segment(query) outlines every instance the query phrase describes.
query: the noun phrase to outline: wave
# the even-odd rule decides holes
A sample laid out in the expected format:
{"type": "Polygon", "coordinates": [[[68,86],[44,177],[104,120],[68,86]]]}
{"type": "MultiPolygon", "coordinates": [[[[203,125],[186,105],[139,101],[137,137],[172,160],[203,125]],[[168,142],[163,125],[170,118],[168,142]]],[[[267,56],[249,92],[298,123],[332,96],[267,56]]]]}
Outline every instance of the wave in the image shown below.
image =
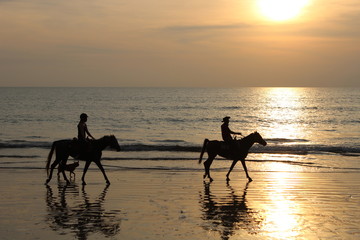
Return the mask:
{"type": "MultiPolygon", "coordinates": [[[[269,144],[265,147],[256,144],[251,148],[249,153],[268,154],[291,154],[296,155],[319,154],[337,154],[345,156],[352,156],[356,157],[360,156],[360,147],[356,146],[355,147],[343,146],[335,146],[315,144],[308,144],[309,141],[305,139],[291,139],[276,138],[267,140],[269,144]]],[[[156,144],[127,144],[121,145],[123,152],[152,152],[156,151],[163,152],[185,152],[200,153],[202,146],[200,145],[191,145],[181,140],[166,140],[162,141],[154,141],[156,144]]],[[[18,149],[35,148],[50,149],[52,142],[42,141],[12,140],[10,141],[4,141],[0,142],[0,149],[4,149],[8,148],[12,149],[20,148],[18,149]]],[[[12,157],[10,156],[3,155],[3,157],[12,157]]]]}
{"type": "Polygon", "coordinates": [[[305,139],[295,139],[279,138],[270,138],[266,139],[267,142],[270,143],[268,142],[281,143],[289,143],[304,142],[309,142],[309,140],[305,139]]]}
{"type": "Polygon", "coordinates": [[[36,141],[18,140],[12,140],[10,141],[0,142],[0,149],[9,148],[50,148],[52,143],[51,142],[41,141],[36,141]]]}
{"type": "Polygon", "coordinates": [[[40,158],[40,156],[36,155],[0,155],[0,158],[22,158],[29,159],[36,158],[40,158]]]}

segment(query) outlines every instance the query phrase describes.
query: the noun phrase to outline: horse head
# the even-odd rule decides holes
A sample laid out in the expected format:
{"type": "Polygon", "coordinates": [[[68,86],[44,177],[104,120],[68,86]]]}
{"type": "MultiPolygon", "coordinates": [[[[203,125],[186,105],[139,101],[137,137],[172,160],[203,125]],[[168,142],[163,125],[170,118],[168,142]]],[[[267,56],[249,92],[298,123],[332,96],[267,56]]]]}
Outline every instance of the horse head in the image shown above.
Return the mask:
{"type": "Polygon", "coordinates": [[[264,146],[268,145],[267,144],[267,143],[257,131],[256,131],[253,133],[252,134],[254,137],[254,141],[264,146]]]}
{"type": "Polygon", "coordinates": [[[113,135],[109,135],[111,136],[106,136],[105,138],[107,142],[107,145],[111,148],[116,150],[119,151],[121,150],[121,148],[115,136],[113,135]]]}

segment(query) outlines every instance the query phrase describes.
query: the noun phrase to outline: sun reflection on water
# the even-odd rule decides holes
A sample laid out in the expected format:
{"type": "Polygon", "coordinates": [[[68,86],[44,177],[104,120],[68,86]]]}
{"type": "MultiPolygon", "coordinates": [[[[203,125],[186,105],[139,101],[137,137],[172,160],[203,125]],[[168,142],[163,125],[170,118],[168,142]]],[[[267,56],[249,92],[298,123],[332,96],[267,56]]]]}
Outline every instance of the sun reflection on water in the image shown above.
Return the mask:
{"type": "Polygon", "coordinates": [[[268,186],[268,200],[270,205],[266,209],[265,217],[266,221],[264,222],[263,229],[270,237],[278,239],[294,239],[299,233],[300,225],[299,214],[300,208],[297,203],[296,199],[293,199],[293,195],[290,194],[293,185],[287,181],[292,177],[289,176],[297,173],[281,172],[272,172],[271,175],[272,180],[272,184],[268,186]]]}
{"type": "Polygon", "coordinates": [[[294,124],[294,119],[302,119],[302,114],[303,104],[301,98],[302,89],[296,88],[267,88],[265,93],[266,99],[266,110],[265,117],[267,122],[270,126],[267,135],[279,138],[299,138],[301,135],[301,124],[294,124]]]}
{"type": "MultiPolygon", "coordinates": [[[[286,164],[282,162],[275,162],[271,164],[270,178],[273,180],[267,185],[268,191],[265,215],[262,229],[270,238],[279,239],[295,239],[299,234],[299,228],[301,228],[299,217],[301,209],[293,195],[291,193],[295,183],[288,180],[293,179],[296,172],[293,165],[286,164]]],[[[306,94],[302,88],[267,88],[264,93],[265,99],[265,111],[263,116],[268,124],[267,131],[264,135],[268,136],[273,139],[294,139],[297,141],[274,141],[274,144],[297,144],[301,143],[300,139],[306,139],[304,128],[302,121],[306,116],[305,110],[306,108],[304,98],[306,94]]],[[[289,157],[282,155],[283,161],[289,160],[289,157]]],[[[277,161],[279,156],[273,156],[277,161]]]]}

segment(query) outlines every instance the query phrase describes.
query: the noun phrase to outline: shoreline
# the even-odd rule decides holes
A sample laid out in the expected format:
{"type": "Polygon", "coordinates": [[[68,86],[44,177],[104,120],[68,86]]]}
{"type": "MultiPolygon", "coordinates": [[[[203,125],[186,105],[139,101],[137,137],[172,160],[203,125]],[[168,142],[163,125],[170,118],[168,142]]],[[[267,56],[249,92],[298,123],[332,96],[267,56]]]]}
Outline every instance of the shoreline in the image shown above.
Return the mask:
{"type": "Polygon", "coordinates": [[[100,171],[89,171],[86,177],[87,185],[83,187],[80,180],[81,171],[77,171],[75,182],[65,186],[63,181],[58,182],[56,174],[48,186],[44,185],[46,174],[43,170],[9,169],[0,169],[0,176],[2,193],[1,202],[0,233],[3,239],[95,239],[107,237],[114,239],[234,239],[238,238],[255,239],[319,239],[323,238],[344,239],[356,239],[360,237],[360,180],[360,173],[343,173],[251,172],[253,182],[248,183],[242,171],[233,172],[231,181],[227,185],[224,171],[216,171],[212,173],[215,182],[210,183],[202,180],[203,172],[193,171],[170,171],[142,170],[110,171],[106,172],[112,184],[107,186],[100,171]]]}

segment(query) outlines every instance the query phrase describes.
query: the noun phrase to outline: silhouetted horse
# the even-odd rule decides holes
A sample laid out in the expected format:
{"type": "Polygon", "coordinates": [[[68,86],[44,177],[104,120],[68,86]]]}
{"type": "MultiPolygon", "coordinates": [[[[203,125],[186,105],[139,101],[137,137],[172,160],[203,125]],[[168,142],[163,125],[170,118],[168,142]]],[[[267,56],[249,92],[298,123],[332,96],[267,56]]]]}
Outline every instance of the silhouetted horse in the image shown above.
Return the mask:
{"type": "MultiPolygon", "coordinates": [[[[115,136],[111,135],[109,136],[105,136],[97,140],[90,141],[90,146],[86,150],[79,153],[79,142],[72,140],[62,140],[56,141],[52,144],[52,148],[48,156],[46,167],[48,178],[45,183],[48,184],[51,180],[54,168],[60,163],[60,165],[65,166],[69,156],[76,157],[81,160],[85,160],[86,162],[83,173],[82,178],[83,185],[85,185],[85,175],[91,162],[95,162],[103,174],[107,184],[111,184],[110,183],[105,173],[105,171],[100,161],[102,155],[102,151],[107,147],[109,147],[120,151],[121,149],[115,136]],[[49,168],[52,156],[56,149],[56,158],[52,165],[49,174],[49,168]]],[[[63,176],[67,183],[70,183],[66,176],[64,170],[62,170],[63,176]]]]}
{"type": "Polygon", "coordinates": [[[209,177],[210,181],[214,181],[210,176],[210,167],[213,161],[217,155],[233,160],[233,162],[226,176],[228,181],[230,180],[229,177],[230,173],[238,161],[240,160],[246,173],[246,177],[251,181],[252,181],[248,173],[247,168],[245,162],[245,158],[247,157],[249,150],[253,145],[255,143],[259,143],[264,146],[266,146],[266,142],[258,132],[255,132],[239,140],[235,140],[233,149],[230,148],[229,144],[222,141],[210,141],[205,138],[202,150],[199,160],[199,164],[201,163],[203,155],[206,149],[208,155],[208,159],[204,163],[205,171],[204,178],[209,177]]]}

